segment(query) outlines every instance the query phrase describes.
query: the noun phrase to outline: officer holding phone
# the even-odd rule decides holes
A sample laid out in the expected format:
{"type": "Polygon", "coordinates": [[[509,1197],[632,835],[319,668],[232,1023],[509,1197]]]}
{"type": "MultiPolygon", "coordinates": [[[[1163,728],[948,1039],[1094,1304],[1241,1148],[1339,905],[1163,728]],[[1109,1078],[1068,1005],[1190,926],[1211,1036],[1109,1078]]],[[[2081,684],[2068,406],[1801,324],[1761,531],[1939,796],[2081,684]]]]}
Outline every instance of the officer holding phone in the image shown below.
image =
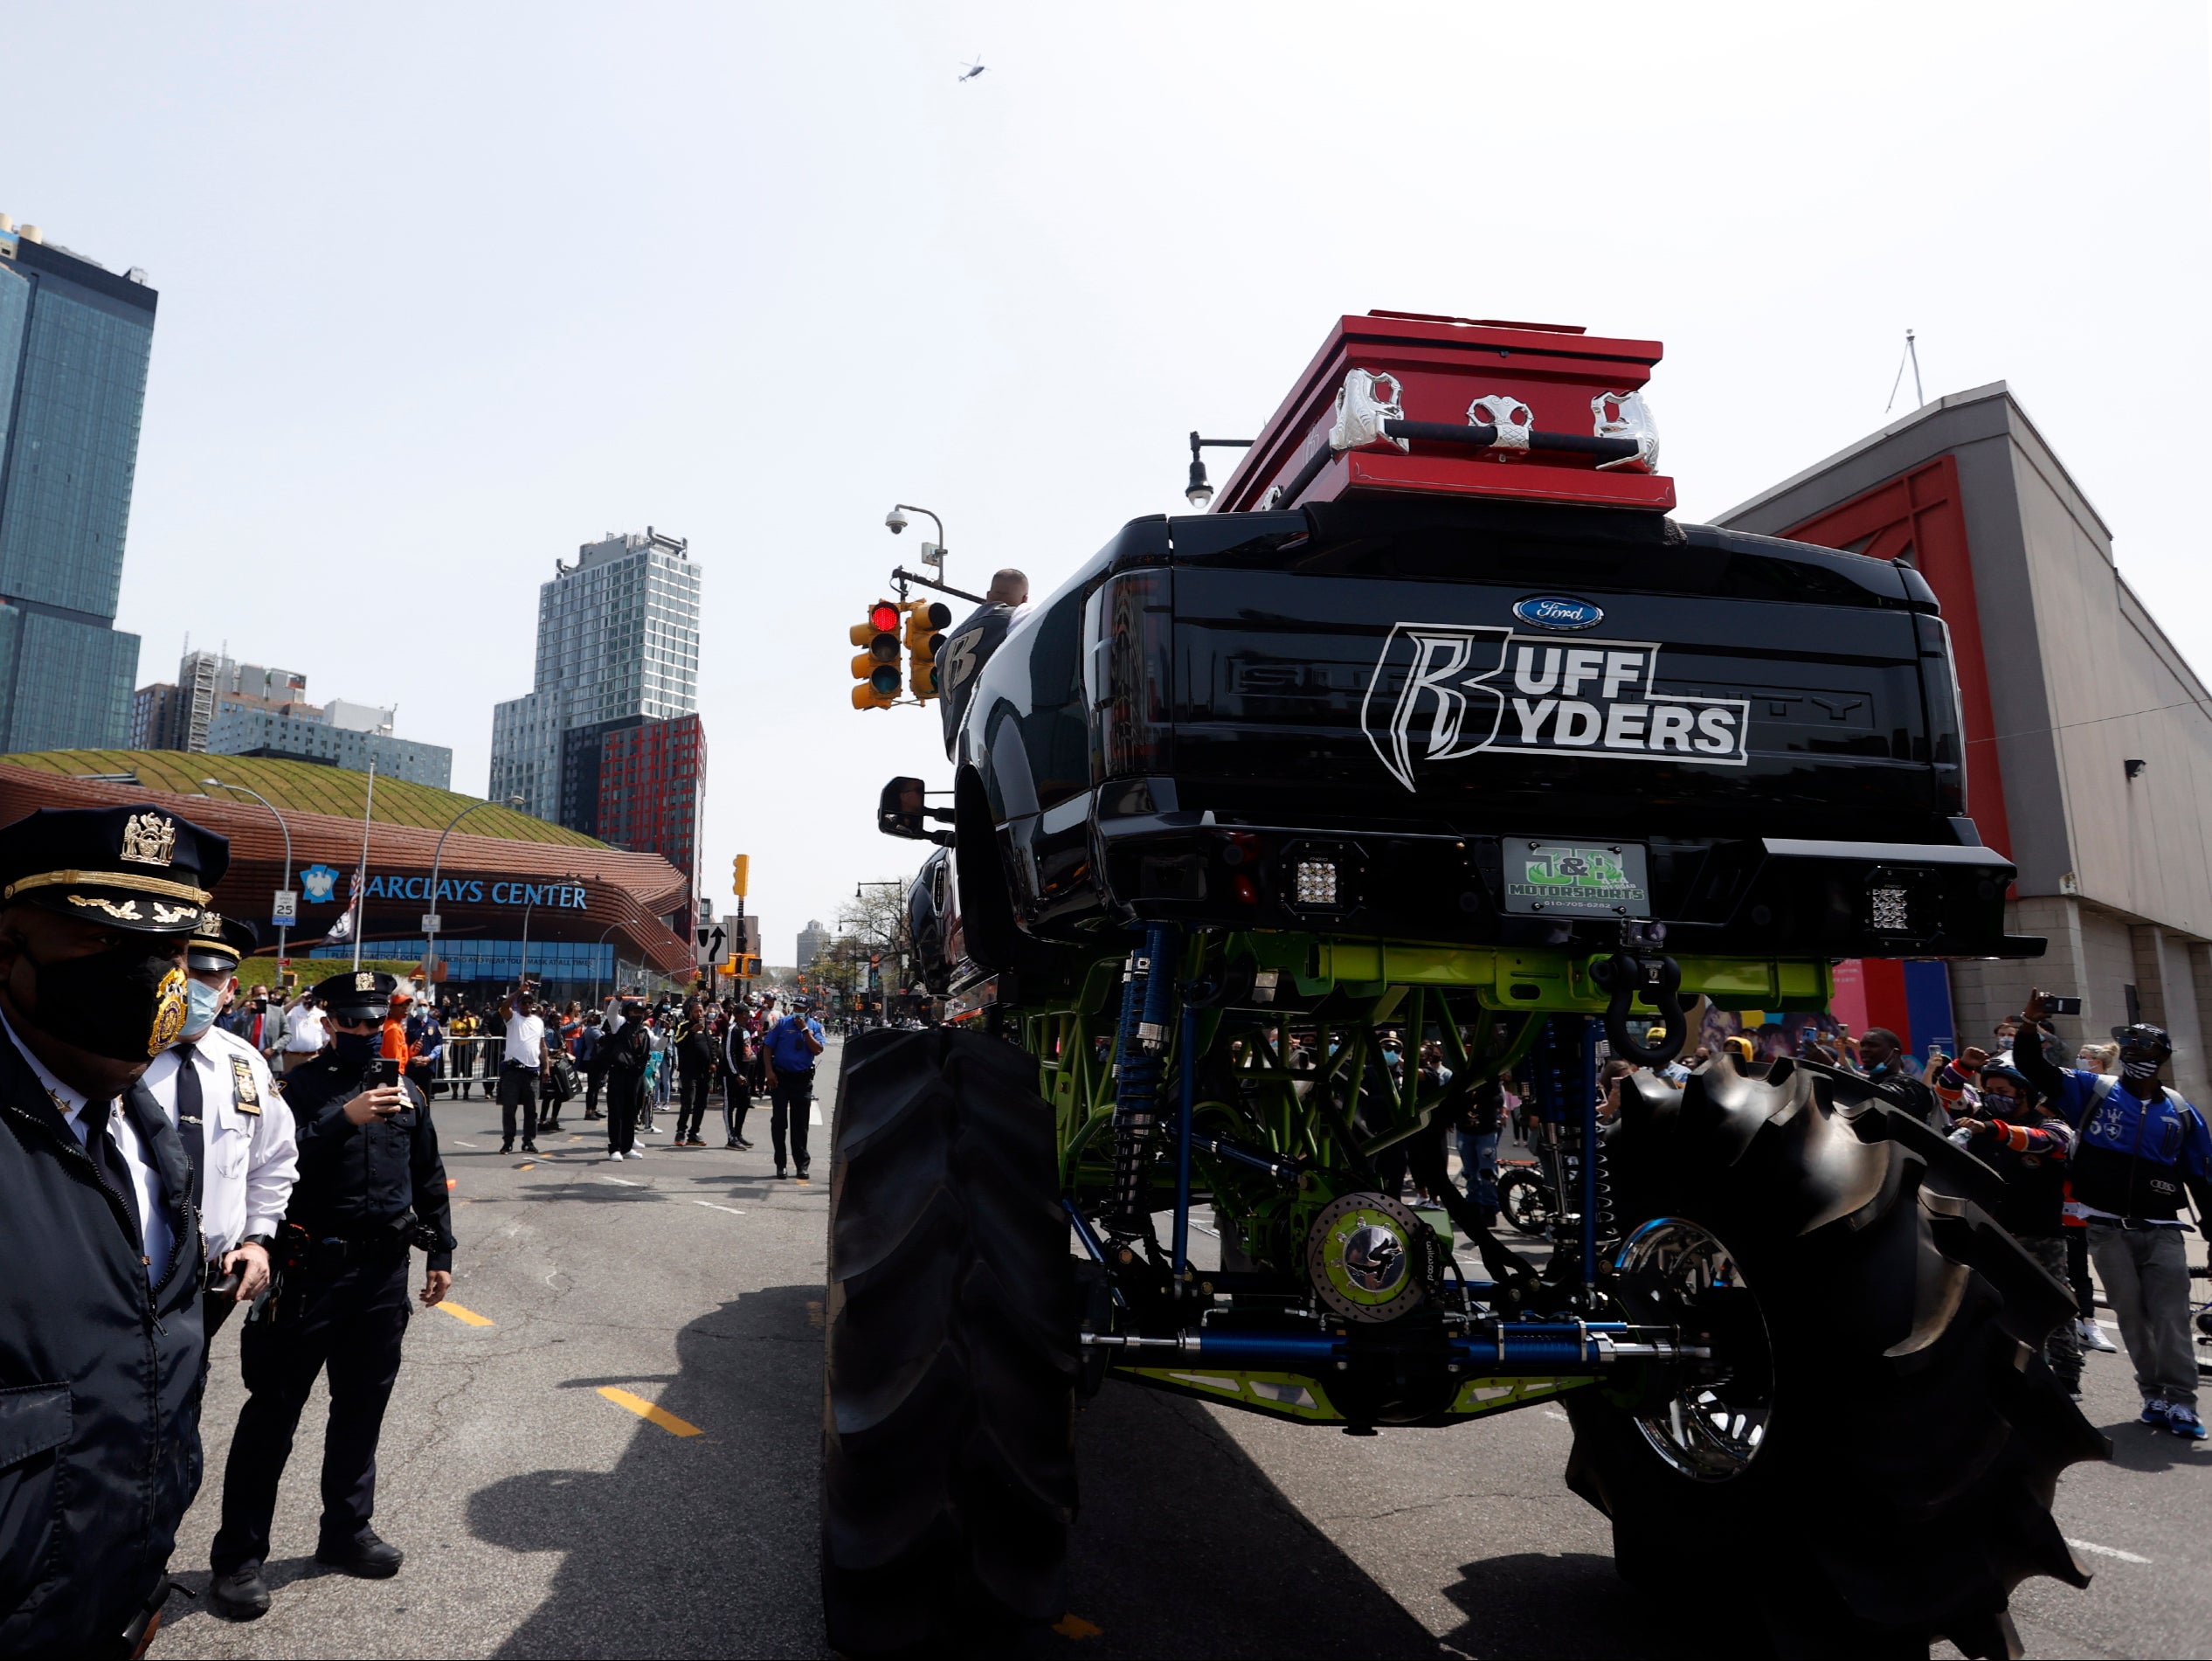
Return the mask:
{"type": "Polygon", "coordinates": [[[330,1405],[321,1475],[321,1562],[364,1578],[396,1574],[403,1555],[370,1528],[380,1422],[397,1377],[407,1319],[410,1245],[425,1247],[429,1268],[418,1298],[426,1307],[442,1301],[450,1286],[453,1242],[446,1179],[427,1098],[377,1050],[396,980],[388,973],[355,970],[324,981],[320,996],[334,1026],[334,1049],[287,1075],[285,1094],[297,1128],[300,1170],[280,1242],[283,1281],[242,1335],[243,1376],[250,1397],[240,1416],[225,1470],[221,1526],[212,1546],[211,1603],[232,1619],[254,1619],[270,1606],[264,1570],[278,1488],[300,1415],[316,1378],[328,1367],[330,1405]]]}

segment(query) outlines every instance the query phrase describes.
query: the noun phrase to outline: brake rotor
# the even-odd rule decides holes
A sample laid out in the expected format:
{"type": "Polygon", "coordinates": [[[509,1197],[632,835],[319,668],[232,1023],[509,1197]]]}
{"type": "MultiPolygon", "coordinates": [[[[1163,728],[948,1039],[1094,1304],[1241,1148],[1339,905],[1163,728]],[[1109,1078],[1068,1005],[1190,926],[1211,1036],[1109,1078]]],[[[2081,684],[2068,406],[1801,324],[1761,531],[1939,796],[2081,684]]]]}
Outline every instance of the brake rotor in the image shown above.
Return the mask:
{"type": "Polygon", "coordinates": [[[1308,1273],[1322,1301],[1336,1313],[1358,1322],[1383,1322],[1399,1318],[1423,1301],[1424,1287],[1416,1250],[1427,1226],[1397,1199],[1368,1191],[1341,1196],[1318,1214],[1310,1230],[1307,1246],[1308,1273]]]}

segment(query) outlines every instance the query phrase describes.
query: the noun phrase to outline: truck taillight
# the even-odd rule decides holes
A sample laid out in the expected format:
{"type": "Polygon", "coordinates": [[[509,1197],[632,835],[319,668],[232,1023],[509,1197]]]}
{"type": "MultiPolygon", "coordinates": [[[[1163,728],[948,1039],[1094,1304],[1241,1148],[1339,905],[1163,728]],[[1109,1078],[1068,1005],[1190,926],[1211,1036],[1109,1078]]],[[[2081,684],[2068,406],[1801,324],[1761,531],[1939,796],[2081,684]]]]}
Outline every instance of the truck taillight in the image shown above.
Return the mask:
{"type": "Polygon", "coordinates": [[[1169,766],[1173,702],[1172,627],[1172,572],[1164,569],[1144,569],[1112,577],[1092,595],[1086,607],[1086,685],[1091,708],[1095,777],[1103,779],[1161,771],[1169,766]]]}
{"type": "Polygon", "coordinates": [[[1959,817],[1968,813],[1961,702],[1947,625],[1940,619],[1922,614],[1915,618],[1920,648],[1919,662],[1928,730],[1927,752],[1923,758],[1932,766],[1935,777],[1938,812],[1959,817]]]}

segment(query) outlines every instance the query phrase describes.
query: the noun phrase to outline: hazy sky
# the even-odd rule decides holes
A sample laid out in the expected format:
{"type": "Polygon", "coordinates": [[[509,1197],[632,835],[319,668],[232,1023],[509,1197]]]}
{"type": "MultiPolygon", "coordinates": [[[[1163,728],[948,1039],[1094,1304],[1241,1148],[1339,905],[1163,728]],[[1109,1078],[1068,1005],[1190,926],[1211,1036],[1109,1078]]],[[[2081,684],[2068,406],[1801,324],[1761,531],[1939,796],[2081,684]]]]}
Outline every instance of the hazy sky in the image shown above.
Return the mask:
{"type": "Polygon", "coordinates": [[[1179,509],[1188,430],[1249,436],[1340,313],[1377,307],[1563,322],[1667,343],[1650,394],[1689,519],[1718,512],[1881,425],[1905,327],[1918,329],[1929,395],[2006,378],[2116,532],[2122,567],[2200,668],[2212,668],[2207,564],[2209,70],[2202,3],[1716,6],[732,4],[114,5],[15,0],[0,17],[9,106],[0,150],[0,209],[114,268],[143,265],[162,294],[120,623],[144,635],[140,681],[169,678],[183,639],[308,673],[314,696],[398,703],[400,735],[453,745],[458,788],[485,788],[492,704],[530,687],[536,586],[584,540],[648,525],[688,538],[705,573],[701,703],[712,754],[704,863],[713,889],[743,849],[775,961],[802,923],[917,857],[873,833],[874,792],[893,772],[944,772],[934,711],[853,712],[845,631],[914,544],[880,528],[894,499],[937,509],[964,587],[1012,563],[1047,590],[1130,516],[1179,509]]]}

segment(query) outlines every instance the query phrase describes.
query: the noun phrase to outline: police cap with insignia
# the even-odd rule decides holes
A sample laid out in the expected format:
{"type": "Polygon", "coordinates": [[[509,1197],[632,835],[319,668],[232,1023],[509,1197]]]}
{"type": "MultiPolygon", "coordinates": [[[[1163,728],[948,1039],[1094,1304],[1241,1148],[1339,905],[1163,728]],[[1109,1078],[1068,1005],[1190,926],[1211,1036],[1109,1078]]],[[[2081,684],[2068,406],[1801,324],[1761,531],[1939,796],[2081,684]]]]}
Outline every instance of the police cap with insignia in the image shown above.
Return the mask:
{"type": "Polygon", "coordinates": [[[364,970],[347,970],[325,979],[316,988],[318,1000],[334,1020],[348,1022],[381,1021],[390,1008],[392,993],[398,983],[389,972],[364,970]]]}
{"type": "Polygon", "coordinates": [[[254,925],[248,920],[224,917],[212,910],[204,910],[188,943],[186,965],[189,971],[202,972],[234,971],[241,959],[259,948],[259,934],[254,925]]]}
{"type": "Polygon", "coordinates": [[[0,829],[0,903],[29,903],[102,927],[160,935],[181,935],[194,930],[228,865],[228,840],[167,809],[143,803],[90,809],[41,809],[0,829]]]}

